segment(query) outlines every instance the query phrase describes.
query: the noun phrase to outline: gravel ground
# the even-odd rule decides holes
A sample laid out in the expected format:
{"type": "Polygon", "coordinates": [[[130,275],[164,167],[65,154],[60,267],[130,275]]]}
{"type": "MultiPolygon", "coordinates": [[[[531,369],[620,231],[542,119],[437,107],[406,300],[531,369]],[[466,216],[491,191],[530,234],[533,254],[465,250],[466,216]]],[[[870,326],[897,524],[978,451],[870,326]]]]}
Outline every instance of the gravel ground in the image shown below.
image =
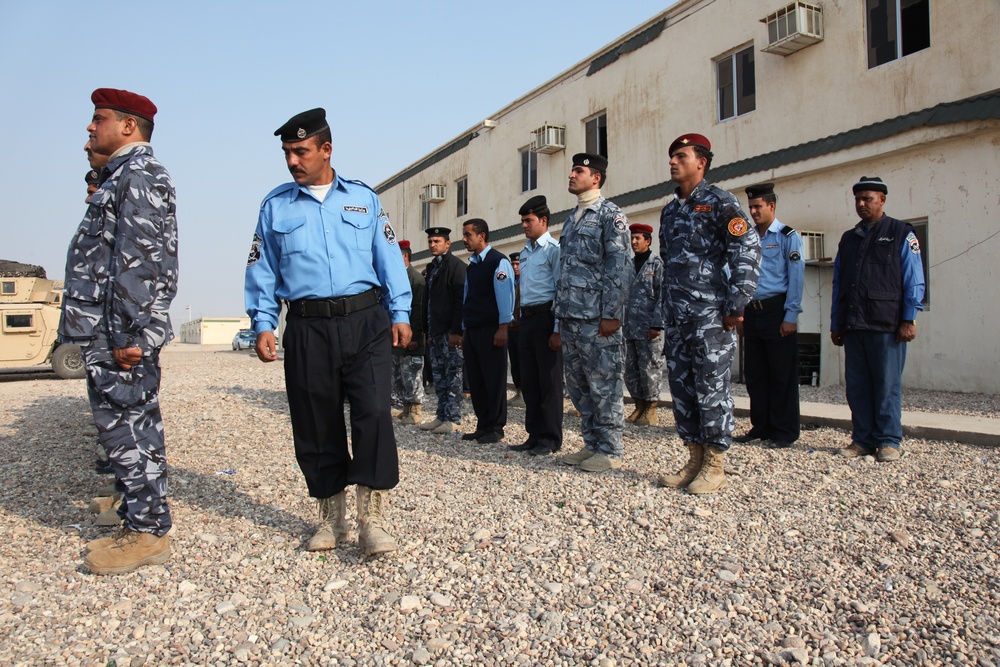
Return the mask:
{"type": "MultiPolygon", "coordinates": [[[[118,577],[94,577],[81,566],[84,542],[102,534],[85,508],[99,481],[91,471],[93,449],[82,382],[34,378],[0,384],[0,664],[117,665],[206,664],[411,665],[876,665],[1000,665],[998,459],[994,451],[955,443],[908,440],[896,465],[837,458],[835,451],[849,442],[844,431],[809,430],[791,451],[738,446],[729,458],[733,484],[719,497],[693,497],[654,485],[655,476],[682,464],[681,445],[667,428],[627,428],[624,469],[598,475],[486,446],[399,427],[402,482],[391,497],[401,550],[396,556],[362,563],[356,543],[323,555],[303,551],[314,511],[293,458],[280,364],[262,365],[247,353],[186,351],[179,345],[164,353],[163,405],[171,470],[173,560],[118,577]]],[[[512,409],[506,442],[521,442],[523,411],[512,409]]],[[[579,419],[567,417],[566,449],[580,448],[579,419]]]]}

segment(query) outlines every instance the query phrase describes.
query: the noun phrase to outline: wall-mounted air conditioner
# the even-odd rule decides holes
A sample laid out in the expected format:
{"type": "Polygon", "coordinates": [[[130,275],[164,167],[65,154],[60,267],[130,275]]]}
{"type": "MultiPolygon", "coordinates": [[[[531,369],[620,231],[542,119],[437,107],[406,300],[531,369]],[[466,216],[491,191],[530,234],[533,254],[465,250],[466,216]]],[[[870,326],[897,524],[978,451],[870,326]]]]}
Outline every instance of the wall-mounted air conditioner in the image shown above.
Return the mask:
{"type": "Polygon", "coordinates": [[[565,150],[565,127],[546,124],[532,132],[533,137],[531,147],[532,152],[550,154],[565,150]]]}
{"type": "Polygon", "coordinates": [[[420,198],[424,202],[434,203],[443,202],[446,198],[446,186],[443,184],[431,184],[424,186],[420,198]]]}
{"type": "Polygon", "coordinates": [[[825,248],[825,236],[823,232],[809,231],[799,231],[803,240],[803,261],[826,259],[825,248]]]}
{"type": "Polygon", "coordinates": [[[768,45],[761,51],[787,56],[815,43],[822,41],[824,37],[822,8],[818,5],[798,1],[789,4],[762,19],[761,22],[767,25],[768,35],[768,45]]]}

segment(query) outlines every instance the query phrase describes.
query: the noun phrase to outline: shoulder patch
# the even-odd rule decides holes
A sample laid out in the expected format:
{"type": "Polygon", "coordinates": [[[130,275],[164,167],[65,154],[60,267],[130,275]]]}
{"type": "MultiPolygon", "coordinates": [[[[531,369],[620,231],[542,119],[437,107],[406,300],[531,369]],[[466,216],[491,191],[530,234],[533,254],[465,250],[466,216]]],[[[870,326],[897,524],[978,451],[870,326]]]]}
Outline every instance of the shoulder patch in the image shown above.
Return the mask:
{"type": "Polygon", "coordinates": [[[252,241],[247,263],[247,267],[251,266],[261,259],[261,245],[263,240],[262,237],[255,232],[252,241]]]}
{"type": "Polygon", "coordinates": [[[620,232],[625,231],[627,227],[625,219],[621,214],[615,217],[613,224],[616,230],[620,232]]]}
{"type": "Polygon", "coordinates": [[[383,232],[385,237],[387,241],[390,245],[395,245],[397,241],[395,233],[391,225],[387,219],[383,226],[383,232]]]}
{"type": "Polygon", "coordinates": [[[913,254],[920,254],[920,249],[919,242],[914,232],[910,231],[907,235],[905,240],[913,254]]]}
{"type": "Polygon", "coordinates": [[[739,237],[747,233],[749,228],[746,221],[742,218],[736,217],[730,220],[728,224],[728,231],[732,236],[739,237]]]}
{"type": "Polygon", "coordinates": [[[790,236],[795,233],[795,229],[791,227],[786,225],[782,231],[783,235],[788,236],[790,236]]]}
{"type": "Polygon", "coordinates": [[[507,281],[508,277],[507,273],[501,270],[495,274],[496,280],[501,283],[507,281]]]}
{"type": "Polygon", "coordinates": [[[388,221],[388,216],[384,210],[380,208],[380,210],[378,216],[381,219],[388,221]]]}
{"type": "Polygon", "coordinates": [[[793,251],[789,254],[788,258],[790,262],[797,262],[801,260],[801,254],[797,251],[793,251]]]}
{"type": "Polygon", "coordinates": [[[704,205],[695,205],[693,209],[695,213],[696,212],[712,212],[712,205],[702,204],[704,205]]]}
{"type": "Polygon", "coordinates": [[[346,212],[351,212],[364,214],[368,214],[368,209],[366,206],[350,205],[344,205],[342,209],[346,212]]]}

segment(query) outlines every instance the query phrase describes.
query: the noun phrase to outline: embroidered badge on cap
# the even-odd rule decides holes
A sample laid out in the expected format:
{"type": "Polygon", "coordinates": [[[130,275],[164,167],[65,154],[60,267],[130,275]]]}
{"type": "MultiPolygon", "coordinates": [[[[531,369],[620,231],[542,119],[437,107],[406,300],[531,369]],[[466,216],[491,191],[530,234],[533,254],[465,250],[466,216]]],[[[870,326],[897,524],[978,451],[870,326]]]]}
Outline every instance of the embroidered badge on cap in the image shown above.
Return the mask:
{"type": "Polygon", "coordinates": [[[906,236],[906,241],[908,244],[912,253],[915,254],[920,254],[920,249],[919,242],[916,236],[912,231],[906,236]]]}
{"type": "Polygon", "coordinates": [[[366,214],[368,213],[368,208],[364,206],[346,205],[342,207],[345,212],[352,212],[366,214]]]}
{"type": "Polygon", "coordinates": [[[797,251],[792,251],[789,255],[789,261],[793,262],[797,262],[800,261],[801,257],[800,253],[797,251]]]}
{"type": "Polygon", "coordinates": [[[258,234],[254,233],[250,251],[248,256],[247,267],[251,266],[261,259],[261,246],[263,239],[258,234]]]}
{"type": "Polygon", "coordinates": [[[299,139],[303,139],[307,136],[307,131],[303,128],[298,128],[296,134],[296,135],[299,139]]]}
{"type": "Polygon", "coordinates": [[[386,221],[383,227],[383,232],[387,241],[390,245],[394,245],[397,241],[395,233],[390,223],[386,221]]]}
{"type": "Polygon", "coordinates": [[[619,216],[615,218],[614,222],[614,226],[616,230],[621,231],[625,231],[627,227],[625,219],[619,216]]]}
{"type": "Polygon", "coordinates": [[[500,282],[505,282],[508,278],[507,274],[503,271],[498,271],[495,276],[497,281],[500,282]]]}
{"type": "Polygon", "coordinates": [[[696,212],[712,212],[712,205],[696,205],[693,210],[696,212]]]}
{"type": "Polygon", "coordinates": [[[748,226],[745,220],[741,218],[732,218],[728,224],[728,230],[731,235],[738,237],[744,235],[748,230],[748,226]]]}

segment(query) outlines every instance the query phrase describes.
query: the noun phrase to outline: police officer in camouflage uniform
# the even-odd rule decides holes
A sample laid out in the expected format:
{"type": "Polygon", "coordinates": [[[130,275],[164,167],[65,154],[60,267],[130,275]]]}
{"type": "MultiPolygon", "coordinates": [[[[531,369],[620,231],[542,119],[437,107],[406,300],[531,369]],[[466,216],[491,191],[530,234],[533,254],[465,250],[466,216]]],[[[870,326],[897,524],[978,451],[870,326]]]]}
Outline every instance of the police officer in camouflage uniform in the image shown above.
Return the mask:
{"type": "Polygon", "coordinates": [[[622,434],[624,429],[622,320],[626,293],[631,278],[629,263],[631,256],[626,215],[618,207],[601,196],[600,189],[606,181],[607,159],[599,155],[581,153],[573,156],[573,165],[569,179],[569,192],[578,196],[578,204],[564,225],[560,239],[561,258],[553,313],[559,322],[567,390],[580,415],[584,447],[563,457],[562,462],[592,472],[621,468],[622,462],[622,434]]]}
{"type": "Polygon", "coordinates": [[[714,493],[725,487],[724,454],[731,444],[734,423],[733,402],[730,393],[730,369],[735,343],[735,325],[742,320],[743,309],[753,296],[759,276],[760,240],[733,195],[708,183],[705,178],[713,156],[708,138],[698,134],[685,134],[675,140],[669,148],[671,179],[678,184],[675,199],[662,209],[659,235],[660,253],[664,262],[663,309],[669,382],[678,432],[689,450],[689,461],[678,473],[660,478],[664,486],[683,488],[694,494],[714,493]]]}
{"type": "Polygon", "coordinates": [[[658,421],[656,410],[660,392],[663,365],[662,312],[660,306],[663,275],[663,265],[661,257],[652,254],[650,246],[653,227],[637,223],[630,226],[634,273],[627,295],[623,328],[625,344],[625,385],[635,402],[635,408],[625,421],[641,426],[657,425],[658,421]]]}
{"type": "Polygon", "coordinates": [[[411,325],[412,337],[406,348],[393,347],[393,392],[403,403],[403,409],[397,416],[402,424],[420,424],[422,420],[422,403],[424,396],[423,377],[423,367],[425,350],[424,337],[425,280],[422,274],[410,265],[411,243],[407,240],[400,240],[399,245],[406,268],[412,294],[411,309],[411,325]]]}
{"type": "Polygon", "coordinates": [[[97,539],[88,544],[87,567],[96,574],[120,574],[144,565],[162,563],[169,559],[171,518],[167,502],[167,475],[163,426],[158,399],[161,348],[173,337],[168,311],[177,289],[178,268],[175,190],[169,174],[154,156],[150,143],[156,106],[147,98],[128,91],[102,88],[91,94],[95,109],[88,131],[92,150],[110,157],[101,173],[99,189],[89,197],[87,212],[68,250],[60,340],[80,345],[86,365],[89,399],[101,442],[114,469],[122,499],[118,512],[125,525],[114,537],[97,539]]]}

